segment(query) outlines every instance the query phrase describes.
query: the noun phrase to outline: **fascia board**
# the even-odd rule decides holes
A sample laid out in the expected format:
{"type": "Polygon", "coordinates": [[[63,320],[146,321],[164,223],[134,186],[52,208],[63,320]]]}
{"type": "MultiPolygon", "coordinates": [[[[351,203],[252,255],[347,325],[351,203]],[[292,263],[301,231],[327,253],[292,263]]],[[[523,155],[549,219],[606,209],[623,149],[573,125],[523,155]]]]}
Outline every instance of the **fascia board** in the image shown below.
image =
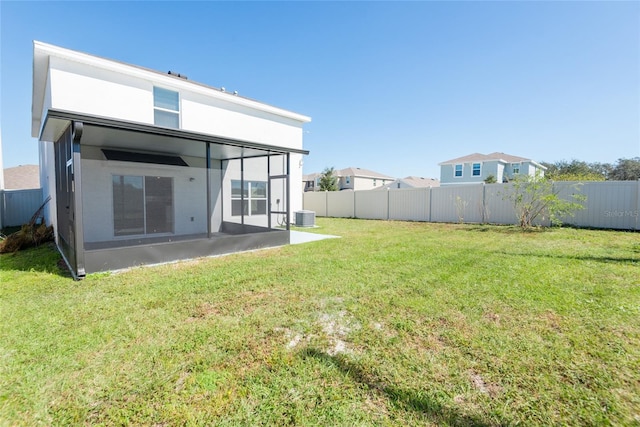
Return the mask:
{"type": "Polygon", "coordinates": [[[543,170],[547,170],[547,167],[533,160],[528,160],[531,164],[543,170]]]}
{"type": "Polygon", "coordinates": [[[34,42],[34,46],[44,55],[55,56],[84,64],[143,79],[178,89],[182,89],[250,108],[298,121],[302,123],[307,123],[311,121],[310,117],[272,106],[253,100],[217,90],[215,88],[163,74],[157,71],[148,69],[138,66],[103,58],[40,42],[34,42]]]}
{"type": "Polygon", "coordinates": [[[42,119],[42,114],[44,99],[44,94],[46,87],[48,77],[49,61],[49,55],[42,51],[42,42],[34,41],[32,80],[32,120],[31,133],[32,137],[39,137],[42,119]]]}
{"type": "Polygon", "coordinates": [[[53,139],[60,135],[65,126],[72,121],[78,121],[82,122],[86,125],[98,126],[147,133],[162,136],[169,136],[181,139],[240,147],[244,147],[262,150],[266,152],[283,154],[290,153],[308,155],[308,150],[283,147],[273,145],[218,136],[180,129],[166,128],[148,124],[114,119],[106,117],[94,116],[68,111],[51,109],[47,113],[43,126],[43,134],[40,136],[41,140],[47,140],[44,136],[48,129],[47,124],[50,120],[53,124],[52,135],[53,139]]]}

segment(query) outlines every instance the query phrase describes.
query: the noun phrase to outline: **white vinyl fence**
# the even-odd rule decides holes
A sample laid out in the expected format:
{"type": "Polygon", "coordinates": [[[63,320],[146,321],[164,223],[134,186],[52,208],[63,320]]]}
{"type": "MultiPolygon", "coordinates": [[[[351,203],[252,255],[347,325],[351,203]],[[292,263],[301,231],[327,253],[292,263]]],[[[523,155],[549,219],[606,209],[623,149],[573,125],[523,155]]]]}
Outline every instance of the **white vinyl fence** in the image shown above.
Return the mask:
{"type": "MultiPolygon", "coordinates": [[[[318,217],[340,217],[370,219],[419,221],[434,222],[453,222],[504,224],[516,224],[517,219],[512,202],[505,197],[513,188],[511,184],[471,184],[428,188],[350,191],[332,192],[304,192],[303,203],[304,209],[314,211],[318,217]]],[[[586,196],[585,209],[576,211],[575,216],[562,219],[567,224],[583,227],[629,230],[640,230],[640,180],[638,181],[617,181],[577,183],[573,182],[557,182],[553,184],[561,197],[569,199],[573,193],[586,196]]],[[[547,218],[541,225],[550,225],[547,218]]]]}
{"type": "Polygon", "coordinates": [[[42,201],[42,189],[28,189],[24,190],[0,190],[0,228],[4,227],[19,226],[29,222],[31,218],[41,205],[42,201]]]}

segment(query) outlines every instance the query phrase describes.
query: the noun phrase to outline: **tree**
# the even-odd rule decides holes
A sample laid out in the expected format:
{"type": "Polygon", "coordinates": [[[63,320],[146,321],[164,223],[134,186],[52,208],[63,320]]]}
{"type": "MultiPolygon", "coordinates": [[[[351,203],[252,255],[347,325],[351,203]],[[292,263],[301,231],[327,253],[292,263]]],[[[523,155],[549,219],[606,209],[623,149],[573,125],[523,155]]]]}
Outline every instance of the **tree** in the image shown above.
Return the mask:
{"type": "Polygon", "coordinates": [[[608,172],[612,166],[608,164],[596,163],[589,163],[574,159],[569,162],[565,160],[558,161],[554,163],[541,162],[547,169],[545,173],[545,177],[553,181],[604,181],[607,177],[608,172]]]}
{"type": "Polygon", "coordinates": [[[491,174],[487,176],[484,181],[487,184],[492,184],[497,182],[497,181],[496,177],[492,174],[491,174]]]}
{"type": "Polygon", "coordinates": [[[618,160],[616,164],[611,171],[609,175],[609,180],[636,180],[640,179],[640,157],[636,157],[634,158],[626,159],[622,158],[618,160]]]}
{"type": "Polygon", "coordinates": [[[335,171],[333,167],[329,168],[325,168],[320,177],[319,187],[321,191],[338,191],[339,189],[337,183],[337,177],[334,175],[335,171]]]}
{"type": "MultiPolygon", "coordinates": [[[[519,222],[519,226],[523,228],[531,228],[537,219],[550,219],[553,225],[562,225],[562,217],[573,216],[576,210],[584,209],[583,203],[586,199],[585,195],[571,194],[571,200],[562,199],[559,195],[559,188],[554,186],[552,181],[547,179],[539,173],[535,175],[519,175],[513,180],[511,191],[503,195],[503,199],[510,200],[513,204],[519,222]]],[[[571,186],[574,190],[579,191],[578,184],[571,186]]]]}

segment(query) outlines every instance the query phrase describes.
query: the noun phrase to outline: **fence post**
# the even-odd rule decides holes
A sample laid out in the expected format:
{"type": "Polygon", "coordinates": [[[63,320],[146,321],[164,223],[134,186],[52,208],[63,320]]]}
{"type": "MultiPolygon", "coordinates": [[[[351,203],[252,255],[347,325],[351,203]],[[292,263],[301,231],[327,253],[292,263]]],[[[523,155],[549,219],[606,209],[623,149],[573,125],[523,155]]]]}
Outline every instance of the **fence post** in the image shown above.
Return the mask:
{"type": "Polygon", "coordinates": [[[636,222],[635,229],[636,231],[640,230],[640,177],[637,181],[637,194],[636,201],[635,222],[636,222]]]}
{"type": "Polygon", "coordinates": [[[352,191],[353,195],[353,215],[357,220],[356,207],[356,191],[355,189],[352,191]]]}
{"type": "Polygon", "coordinates": [[[481,218],[482,224],[486,223],[485,215],[486,211],[486,183],[482,182],[483,190],[481,207],[482,211],[481,212],[481,218]]]}
{"type": "Polygon", "coordinates": [[[432,212],[433,188],[430,186],[428,189],[429,202],[428,209],[428,217],[427,221],[430,222],[432,222],[432,212]]]}
{"type": "Polygon", "coordinates": [[[328,197],[328,192],[329,191],[325,190],[325,213],[326,217],[330,217],[329,212],[329,205],[328,201],[329,195],[328,197]]]}

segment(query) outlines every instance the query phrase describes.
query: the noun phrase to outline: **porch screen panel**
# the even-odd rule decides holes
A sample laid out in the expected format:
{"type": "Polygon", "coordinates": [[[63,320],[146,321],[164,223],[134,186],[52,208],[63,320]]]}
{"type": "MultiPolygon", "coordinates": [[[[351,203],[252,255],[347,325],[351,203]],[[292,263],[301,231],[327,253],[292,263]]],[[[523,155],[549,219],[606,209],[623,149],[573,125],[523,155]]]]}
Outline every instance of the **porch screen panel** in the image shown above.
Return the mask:
{"type": "Polygon", "coordinates": [[[148,175],[145,179],[145,196],[146,218],[146,234],[165,233],[173,233],[174,229],[173,188],[172,178],[162,177],[150,177],[148,175]]]}
{"type": "Polygon", "coordinates": [[[250,181],[251,189],[251,196],[250,200],[251,206],[251,215],[262,215],[266,214],[267,198],[267,182],[259,181],[250,181]]]}
{"type": "Polygon", "coordinates": [[[244,181],[244,189],[240,180],[231,180],[232,196],[232,216],[246,215],[251,216],[262,215],[266,215],[267,185],[267,181],[244,181]]]}
{"type": "Polygon", "coordinates": [[[72,266],[73,270],[77,268],[76,261],[76,250],[75,235],[76,219],[74,214],[75,208],[75,203],[73,167],[73,139],[71,126],[69,126],[54,145],[56,170],[55,169],[56,181],[57,218],[56,229],[59,239],[59,246],[64,255],[72,266]]]}
{"type": "Polygon", "coordinates": [[[232,211],[231,215],[233,216],[248,215],[248,203],[247,205],[249,194],[249,182],[244,181],[244,189],[241,180],[231,180],[231,194],[232,202],[231,200],[232,211]]]}
{"type": "Polygon", "coordinates": [[[122,176],[113,176],[113,199],[114,221],[114,232],[115,236],[136,235],[144,234],[144,225],[145,218],[144,211],[144,200],[143,177],[139,176],[122,176]]]}

